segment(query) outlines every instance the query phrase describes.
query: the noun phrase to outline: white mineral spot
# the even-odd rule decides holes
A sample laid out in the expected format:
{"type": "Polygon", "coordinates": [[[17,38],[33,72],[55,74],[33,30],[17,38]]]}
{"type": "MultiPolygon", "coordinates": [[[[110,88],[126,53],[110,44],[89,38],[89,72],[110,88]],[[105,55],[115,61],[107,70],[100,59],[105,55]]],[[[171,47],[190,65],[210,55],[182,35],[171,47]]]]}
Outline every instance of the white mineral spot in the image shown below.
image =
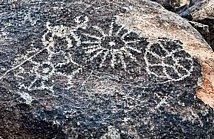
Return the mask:
{"type": "Polygon", "coordinates": [[[47,73],[51,70],[48,68],[44,68],[43,71],[43,73],[47,73]]]}
{"type": "Polygon", "coordinates": [[[20,97],[24,99],[27,105],[28,104],[32,104],[30,103],[34,100],[33,99],[28,93],[24,92],[19,92],[18,95],[19,93],[20,97]]]}
{"type": "Polygon", "coordinates": [[[128,122],[130,119],[131,118],[126,118],[126,116],[123,120],[124,122],[128,122]]]}
{"type": "Polygon", "coordinates": [[[110,42],[109,43],[110,46],[115,46],[116,44],[116,43],[112,41],[110,42]]]}

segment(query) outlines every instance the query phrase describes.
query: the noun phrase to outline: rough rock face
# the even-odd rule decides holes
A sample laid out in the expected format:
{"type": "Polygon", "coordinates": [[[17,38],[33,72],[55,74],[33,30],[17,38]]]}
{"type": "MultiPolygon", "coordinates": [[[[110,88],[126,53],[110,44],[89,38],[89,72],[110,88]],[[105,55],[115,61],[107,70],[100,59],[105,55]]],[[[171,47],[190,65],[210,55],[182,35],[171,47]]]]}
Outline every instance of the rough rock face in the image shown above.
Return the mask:
{"type": "MultiPolygon", "coordinates": [[[[193,25],[203,36],[210,45],[214,51],[214,1],[210,0],[206,0],[199,3],[190,8],[190,13],[192,17],[192,20],[195,21],[193,25]]],[[[209,57],[210,64],[209,65],[211,66],[207,66],[203,67],[204,70],[207,75],[211,75],[212,76],[211,78],[207,80],[205,78],[203,85],[204,86],[207,88],[207,91],[203,91],[199,90],[198,93],[198,97],[208,104],[214,107],[214,79],[213,64],[214,66],[213,58],[211,58],[209,57]]]]}
{"type": "Polygon", "coordinates": [[[182,4],[178,4],[178,0],[152,0],[160,4],[165,8],[178,14],[182,17],[188,19],[193,26],[194,27],[199,31],[204,38],[212,48],[214,51],[214,1],[212,0],[181,0],[180,3],[182,4]],[[176,4],[177,1],[177,6],[176,4]]]}
{"type": "Polygon", "coordinates": [[[105,1],[101,0],[91,1],[87,0],[81,1],[36,1],[31,2],[23,1],[16,3],[2,3],[0,10],[0,25],[1,29],[0,54],[0,139],[25,138],[55,138],[59,139],[74,138],[98,138],[105,139],[110,138],[114,139],[125,138],[212,138],[214,134],[214,111],[197,98],[196,93],[213,92],[206,85],[213,87],[213,63],[214,57],[212,51],[196,30],[186,21],[156,4],[148,1],[105,1]]]}
{"type": "Polygon", "coordinates": [[[178,1],[179,0],[150,0],[156,2],[160,4],[165,8],[168,10],[173,11],[175,11],[177,7],[178,8],[180,5],[178,1]]]}
{"type": "Polygon", "coordinates": [[[206,0],[206,1],[201,2],[190,8],[190,13],[192,17],[192,20],[203,24],[209,26],[208,31],[204,31],[197,27],[202,35],[203,35],[206,40],[211,46],[213,49],[214,51],[214,1],[210,0],[206,0]]]}
{"type": "Polygon", "coordinates": [[[214,19],[214,2],[211,0],[204,0],[196,4],[192,7],[191,6],[190,10],[193,20],[197,20],[210,19],[214,19]]]}

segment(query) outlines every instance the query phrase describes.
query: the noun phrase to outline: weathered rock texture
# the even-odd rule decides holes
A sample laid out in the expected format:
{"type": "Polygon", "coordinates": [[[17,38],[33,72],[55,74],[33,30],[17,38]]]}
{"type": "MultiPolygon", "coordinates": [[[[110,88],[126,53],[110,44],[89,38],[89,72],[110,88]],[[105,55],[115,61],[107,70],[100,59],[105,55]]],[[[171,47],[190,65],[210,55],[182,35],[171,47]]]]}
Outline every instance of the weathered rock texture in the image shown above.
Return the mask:
{"type": "MultiPolygon", "coordinates": [[[[194,24],[194,26],[203,36],[210,45],[214,51],[214,1],[210,0],[205,0],[196,4],[189,9],[193,21],[195,21],[195,23],[203,23],[200,25],[194,24]]],[[[199,99],[200,98],[208,104],[209,104],[214,107],[214,85],[209,83],[211,82],[214,82],[214,77],[213,68],[214,62],[212,58],[210,58],[210,64],[211,66],[206,67],[208,66],[203,67],[203,69],[207,75],[211,75],[211,78],[208,80],[205,79],[203,85],[204,86],[206,87],[208,91],[205,91],[199,90],[198,95],[199,99]],[[206,92],[208,93],[205,93],[206,92]]]]}
{"type": "Polygon", "coordinates": [[[202,2],[197,4],[190,8],[190,13],[192,17],[192,20],[203,24],[209,26],[208,31],[201,30],[200,28],[196,27],[204,37],[209,44],[210,44],[214,51],[214,1],[210,0],[205,0],[207,1],[202,1],[202,2]]]}
{"type": "Polygon", "coordinates": [[[156,2],[160,4],[165,8],[168,10],[172,11],[176,11],[176,7],[177,9],[180,5],[178,1],[179,0],[150,0],[156,2]]]}
{"type": "Polygon", "coordinates": [[[181,2],[181,4],[178,3],[178,0],[151,0],[160,4],[168,10],[172,11],[178,14],[182,17],[187,19],[191,21],[190,22],[201,34],[208,43],[212,48],[214,51],[214,33],[213,35],[214,29],[214,1],[212,0],[185,0],[181,2]],[[176,3],[177,1],[177,5],[176,3]]]}
{"type": "Polygon", "coordinates": [[[210,19],[214,19],[214,2],[211,0],[204,0],[200,2],[191,7],[190,10],[193,20],[199,20],[210,19]]]}
{"type": "Polygon", "coordinates": [[[148,1],[109,1],[105,0],[61,1],[19,1],[15,3],[2,3],[0,10],[1,18],[0,63],[0,137],[6,139],[21,138],[55,138],[59,139],[74,138],[99,138],[103,139],[112,138],[207,138],[214,137],[214,112],[210,107],[196,97],[196,93],[199,95],[212,93],[214,84],[213,75],[214,67],[213,63],[214,57],[212,50],[197,31],[186,21],[174,14],[165,10],[162,6],[148,1]]]}

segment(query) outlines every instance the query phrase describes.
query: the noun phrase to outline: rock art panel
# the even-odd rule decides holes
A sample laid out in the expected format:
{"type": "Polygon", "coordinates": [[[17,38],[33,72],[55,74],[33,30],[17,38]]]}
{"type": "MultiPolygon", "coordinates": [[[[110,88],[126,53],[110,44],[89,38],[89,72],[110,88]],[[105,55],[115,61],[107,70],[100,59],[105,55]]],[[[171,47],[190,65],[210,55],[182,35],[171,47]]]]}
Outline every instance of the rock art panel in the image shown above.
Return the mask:
{"type": "MultiPolygon", "coordinates": [[[[2,107],[0,116],[4,117],[2,121],[3,125],[8,125],[5,114],[7,107],[17,110],[8,113],[14,116],[14,121],[15,125],[19,125],[20,129],[12,128],[9,126],[5,129],[0,126],[0,132],[4,137],[13,136],[21,131],[24,132],[23,138],[31,137],[38,138],[135,138],[162,138],[179,137],[177,138],[193,137],[200,138],[211,137],[214,133],[213,122],[214,122],[212,109],[205,105],[195,97],[197,86],[202,77],[201,66],[196,58],[189,54],[184,48],[187,47],[182,41],[164,37],[165,38],[146,37],[145,31],[125,25],[118,17],[123,16],[124,12],[134,11],[138,9],[135,5],[128,2],[114,3],[106,1],[96,1],[92,4],[85,1],[75,1],[77,2],[61,4],[52,2],[62,8],[51,8],[52,6],[44,4],[44,8],[40,14],[42,22],[37,28],[40,32],[35,33],[38,38],[31,41],[24,40],[11,62],[12,67],[2,73],[0,77],[0,93],[11,95],[10,103],[3,101],[3,96],[0,95],[0,107],[2,107]],[[8,130],[12,132],[8,135],[6,134],[8,130]],[[42,17],[46,14],[46,18],[42,17]]],[[[35,29],[38,24],[33,24],[35,29]]]]}

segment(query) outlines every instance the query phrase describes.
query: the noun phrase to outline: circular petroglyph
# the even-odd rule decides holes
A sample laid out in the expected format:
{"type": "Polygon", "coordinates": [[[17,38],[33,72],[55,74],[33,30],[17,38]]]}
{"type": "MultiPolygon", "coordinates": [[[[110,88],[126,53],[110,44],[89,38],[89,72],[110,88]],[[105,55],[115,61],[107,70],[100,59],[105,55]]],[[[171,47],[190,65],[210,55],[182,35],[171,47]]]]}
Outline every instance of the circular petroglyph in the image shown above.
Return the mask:
{"type": "Polygon", "coordinates": [[[28,63],[32,63],[31,70],[24,68],[25,64],[24,64],[18,68],[22,71],[17,73],[17,77],[21,77],[22,73],[27,72],[31,77],[32,83],[27,85],[22,84],[21,87],[29,90],[36,89],[47,89],[53,87],[54,77],[58,77],[69,80],[65,83],[67,83],[77,75],[81,77],[83,72],[98,72],[97,70],[102,69],[103,72],[108,69],[112,69],[110,73],[116,76],[127,74],[128,75],[127,79],[132,79],[136,77],[147,78],[154,75],[158,82],[178,81],[190,76],[193,69],[193,60],[190,55],[184,51],[180,42],[167,39],[161,39],[151,40],[144,37],[138,32],[127,28],[123,25],[117,24],[117,17],[109,17],[101,20],[94,21],[85,16],[80,16],[75,19],[76,25],[69,27],[62,25],[57,25],[55,26],[48,22],[46,25],[47,30],[43,35],[41,39],[43,46],[42,50],[35,49],[27,51],[26,55],[20,59],[27,59],[28,63]],[[115,69],[120,72],[115,72],[115,69]]]}
{"type": "Polygon", "coordinates": [[[144,56],[144,57],[146,64],[146,68],[148,73],[156,76],[156,77],[171,81],[176,81],[181,80],[188,76],[190,76],[194,66],[192,65],[194,64],[193,60],[190,55],[183,50],[181,42],[164,39],[160,39],[159,41],[151,43],[147,46],[144,56]]]}
{"type": "Polygon", "coordinates": [[[78,28],[77,33],[79,36],[80,42],[79,46],[77,46],[78,51],[83,51],[81,52],[85,55],[84,58],[87,61],[96,61],[97,59],[100,61],[98,65],[99,68],[105,67],[109,67],[114,68],[118,66],[122,67],[122,70],[127,68],[127,61],[137,62],[137,58],[135,57],[136,53],[138,54],[142,54],[141,50],[144,46],[140,47],[140,42],[146,41],[142,38],[140,38],[139,34],[133,31],[127,29],[122,25],[118,25],[116,22],[116,17],[111,17],[113,18],[109,18],[105,19],[105,25],[100,24],[95,24],[89,20],[88,25],[85,29],[81,28],[78,28]]]}
{"type": "MultiPolygon", "coordinates": [[[[53,19],[47,17],[43,23],[48,22],[43,26],[38,28],[39,32],[30,34],[39,36],[37,41],[34,36],[30,46],[27,46],[26,41],[18,52],[17,57],[12,69],[7,72],[8,76],[3,80],[11,91],[17,92],[21,99],[19,100],[33,106],[32,111],[39,120],[62,127],[64,131],[68,130],[68,137],[73,138],[77,137],[84,138],[106,138],[110,137],[145,138],[150,137],[144,134],[164,135],[173,127],[172,135],[180,132],[182,126],[184,130],[192,131],[195,135],[195,130],[191,127],[196,127],[201,130],[210,129],[211,125],[201,128],[209,120],[203,118],[201,123],[200,113],[197,108],[206,107],[199,103],[194,96],[198,79],[201,78],[201,68],[197,61],[184,51],[183,44],[175,40],[171,40],[166,38],[148,38],[144,36],[144,30],[138,29],[139,26],[129,25],[123,21],[126,17],[129,23],[134,23],[134,19],[116,14],[103,14],[105,10],[102,5],[92,4],[95,6],[87,7],[80,3],[81,7],[77,7],[77,4],[72,5],[62,8],[62,14],[55,14],[53,19]],[[116,133],[111,131],[119,129],[116,133]],[[88,10],[81,10],[86,7],[88,10]]],[[[109,7],[105,7],[114,11],[117,7],[109,7]]],[[[149,22],[148,18],[142,17],[140,21],[144,20],[149,22]]],[[[56,8],[56,12],[61,9],[56,8]]],[[[3,94],[8,91],[3,90],[3,94]]],[[[208,110],[204,108],[200,111],[208,110]]]]}
{"type": "Polygon", "coordinates": [[[19,89],[22,89],[30,91],[37,90],[47,90],[53,92],[53,87],[55,83],[55,77],[59,77],[67,80],[66,83],[73,79],[75,75],[79,73],[82,69],[80,65],[72,59],[72,57],[69,51],[68,52],[69,48],[74,46],[74,44],[77,45],[76,38],[75,40],[74,28],[70,27],[71,28],[60,25],[61,26],[51,26],[51,23],[48,22],[46,25],[47,31],[43,35],[41,40],[43,44],[43,49],[31,48],[25,52],[27,53],[22,56],[18,56],[15,63],[19,63],[20,60],[24,61],[16,70],[16,75],[15,73],[16,78],[20,80],[19,85],[19,89]]]}

